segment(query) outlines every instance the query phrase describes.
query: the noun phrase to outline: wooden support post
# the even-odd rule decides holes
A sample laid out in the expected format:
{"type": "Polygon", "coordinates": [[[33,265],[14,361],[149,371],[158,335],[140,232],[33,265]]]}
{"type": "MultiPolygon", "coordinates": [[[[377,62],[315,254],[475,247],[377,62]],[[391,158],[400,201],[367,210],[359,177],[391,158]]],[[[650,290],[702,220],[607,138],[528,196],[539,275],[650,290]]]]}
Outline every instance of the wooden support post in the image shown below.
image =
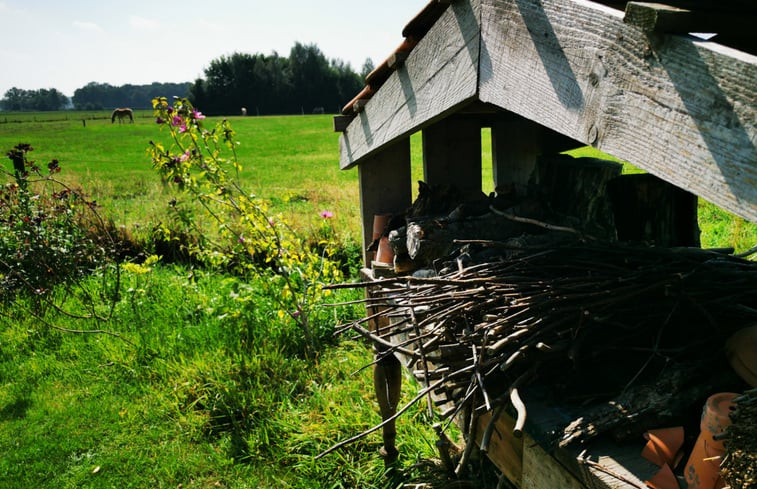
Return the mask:
{"type": "Polygon", "coordinates": [[[351,123],[354,118],[354,115],[338,115],[333,117],[333,122],[334,132],[344,132],[349,124],[351,123]]]}
{"type": "MultiPolygon", "coordinates": [[[[411,205],[412,195],[410,160],[410,138],[404,138],[395,143],[384,148],[379,152],[364,159],[358,167],[359,189],[362,221],[363,241],[363,251],[372,240],[373,218],[374,214],[382,214],[402,212],[411,205]]],[[[364,265],[371,266],[370,257],[364,252],[364,265]]]]}
{"type": "Polygon", "coordinates": [[[540,155],[563,151],[581,146],[582,144],[536,123],[512,113],[505,113],[493,120],[491,130],[494,188],[514,185],[522,196],[536,165],[537,160],[540,155]]]}
{"type": "MultiPolygon", "coordinates": [[[[377,214],[396,213],[401,212],[410,206],[412,197],[410,158],[410,141],[408,137],[386,146],[381,151],[367,157],[358,166],[358,172],[363,238],[364,262],[369,267],[371,263],[370,255],[364,250],[373,239],[373,216],[377,214]]],[[[389,354],[374,365],[374,387],[382,421],[390,418],[396,411],[401,391],[401,365],[395,356],[389,354]]],[[[394,463],[399,455],[395,445],[396,433],[395,422],[389,422],[383,428],[383,445],[381,451],[387,465],[394,463]]],[[[385,326],[377,320],[370,325],[372,330],[385,326]]]]}
{"type": "MultiPolygon", "coordinates": [[[[374,366],[374,387],[381,417],[384,421],[396,414],[401,394],[402,368],[398,359],[393,355],[389,355],[380,359],[374,366]]],[[[386,465],[391,465],[397,460],[399,453],[396,447],[396,419],[382,426],[382,440],[383,444],[380,452],[384,459],[386,465]]],[[[381,354],[380,350],[377,354],[381,354]]]]}
{"type": "Polygon", "coordinates": [[[424,180],[430,185],[455,185],[463,194],[476,195],[481,192],[481,126],[479,121],[472,117],[456,117],[452,116],[435,123],[422,131],[423,150],[424,180]]]}
{"type": "Polygon", "coordinates": [[[622,175],[610,183],[609,189],[615,215],[618,239],[625,241],[647,242],[659,246],[700,246],[697,212],[697,196],[673,185],[651,174],[622,175]]]}

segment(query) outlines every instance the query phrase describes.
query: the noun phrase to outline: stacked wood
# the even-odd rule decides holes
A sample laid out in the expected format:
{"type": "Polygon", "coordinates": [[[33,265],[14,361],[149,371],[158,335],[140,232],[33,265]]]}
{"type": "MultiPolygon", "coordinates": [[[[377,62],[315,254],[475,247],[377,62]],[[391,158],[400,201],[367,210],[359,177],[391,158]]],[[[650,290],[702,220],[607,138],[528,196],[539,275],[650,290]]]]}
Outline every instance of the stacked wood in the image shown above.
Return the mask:
{"type": "MultiPolygon", "coordinates": [[[[452,185],[429,185],[420,181],[417,199],[404,215],[405,226],[394,225],[387,233],[395,255],[402,257],[407,256],[418,267],[429,265],[452,254],[459,248],[454,242],[461,240],[482,240],[503,241],[526,234],[539,234],[549,230],[557,230],[594,238],[613,240],[617,237],[612,204],[608,190],[611,183],[620,176],[621,165],[615,162],[593,158],[576,158],[566,155],[549,155],[540,158],[526,191],[517,191],[515,185],[501,186],[488,197],[482,194],[470,197],[452,185]]],[[[669,206],[659,202],[660,212],[665,212],[669,206]]]]}
{"type": "MultiPolygon", "coordinates": [[[[659,248],[563,238],[564,234],[548,234],[501,243],[477,241],[474,246],[502,250],[503,259],[448,267],[449,271],[433,277],[401,276],[357,284],[343,284],[337,287],[371,287],[371,306],[380,305],[390,325],[373,333],[361,327],[370,317],[344,326],[343,331],[354,330],[381,347],[382,354],[403,356],[425,387],[413,402],[432,394],[437,403],[449,406],[440,416],[449,422],[456,417],[466,426],[475,426],[474,419],[486,411],[512,410],[516,418],[516,433],[524,427],[528,401],[521,393],[531,384],[547,385],[561,402],[605,401],[621,395],[642,395],[645,385],[656,383],[663,372],[675,372],[669,383],[678,384],[697,368],[719,361],[717,350],[734,331],[757,320],[757,264],[725,253],[694,248],[659,248]]],[[[555,444],[589,439],[611,429],[617,430],[623,422],[592,423],[607,413],[597,412],[594,420],[585,417],[582,427],[568,423],[553,432],[555,444]]],[[[667,394],[656,389],[654,403],[678,411],[689,408],[684,401],[666,403],[681,390],[670,389],[667,394]]],[[[645,407],[641,397],[635,399],[640,410],[645,407]]],[[[630,412],[628,421],[639,413],[630,412]]]]}
{"type": "Polygon", "coordinates": [[[526,189],[517,190],[515,185],[503,185],[487,197],[466,195],[451,185],[430,185],[419,181],[418,198],[404,214],[394,216],[391,227],[386,230],[394,255],[405,261],[412,261],[413,266],[403,267],[402,271],[432,265],[457,251],[456,240],[480,240],[503,241],[525,235],[532,235],[556,230],[591,239],[642,243],[653,246],[699,246],[699,230],[697,220],[697,197],[650,174],[621,175],[621,165],[615,162],[587,157],[578,158],[560,154],[540,157],[526,189]]]}

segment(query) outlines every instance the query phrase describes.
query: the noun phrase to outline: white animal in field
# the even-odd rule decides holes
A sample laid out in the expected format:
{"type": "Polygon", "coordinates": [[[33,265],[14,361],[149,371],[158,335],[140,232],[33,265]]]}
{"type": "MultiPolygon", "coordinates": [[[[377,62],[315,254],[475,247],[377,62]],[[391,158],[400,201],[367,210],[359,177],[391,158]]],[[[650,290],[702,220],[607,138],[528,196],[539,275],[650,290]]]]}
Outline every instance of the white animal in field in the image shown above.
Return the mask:
{"type": "Polygon", "coordinates": [[[247,115],[247,111],[246,107],[242,107],[241,110],[241,114],[242,116],[246,116],[247,115]]]}

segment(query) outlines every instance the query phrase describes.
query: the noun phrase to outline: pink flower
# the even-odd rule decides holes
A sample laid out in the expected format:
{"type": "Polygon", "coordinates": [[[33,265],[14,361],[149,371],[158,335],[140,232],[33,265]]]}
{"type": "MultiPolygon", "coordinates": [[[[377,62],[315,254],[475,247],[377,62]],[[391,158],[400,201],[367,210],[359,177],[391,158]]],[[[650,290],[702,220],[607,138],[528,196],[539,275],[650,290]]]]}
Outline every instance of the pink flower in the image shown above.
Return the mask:
{"type": "Polygon", "coordinates": [[[190,157],[190,152],[191,151],[187,150],[181,155],[182,156],[178,159],[182,162],[186,162],[190,157]]]}
{"type": "Polygon", "coordinates": [[[323,210],[322,212],[321,210],[320,216],[325,219],[328,219],[333,218],[333,214],[332,212],[327,210],[323,210]]]}
{"type": "Polygon", "coordinates": [[[179,128],[179,133],[183,133],[187,131],[187,127],[185,123],[182,123],[180,127],[179,128]]]}
{"type": "Polygon", "coordinates": [[[182,124],[182,120],[181,116],[177,115],[174,115],[172,119],[172,125],[174,126],[178,126],[182,124]]]}
{"type": "Polygon", "coordinates": [[[196,120],[201,120],[206,118],[207,117],[200,112],[195,109],[193,109],[192,112],[192,118],[196,120]]]}

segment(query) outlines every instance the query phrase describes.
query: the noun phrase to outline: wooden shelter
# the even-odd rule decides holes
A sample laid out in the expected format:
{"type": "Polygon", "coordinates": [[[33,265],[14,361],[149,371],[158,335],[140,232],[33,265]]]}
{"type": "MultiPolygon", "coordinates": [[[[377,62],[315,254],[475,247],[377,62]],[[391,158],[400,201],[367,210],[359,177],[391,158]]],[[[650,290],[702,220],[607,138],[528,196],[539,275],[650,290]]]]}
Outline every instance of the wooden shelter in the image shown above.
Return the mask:
{"type": "MultiPolygon", "coordinates": [[[[704,199],[752,222],[757,222],[757,66],[753,26],[757,17],[757,8],[739,0],[719,7],[714,2],[676,1],[668,5],[580,0],[433,0],[403,29],[404,42],[366,79],[366,86],[333,121],[340,136],[340,168],[357,168],[365,246],[372,242],[374,215],[402,212],[412,205],[410,135],[422,131],[424,181],[430,185],[453,184],[466,195],[480,194],[482,186],[481,127],[491,127],[493,187],[526,188],[542,156],[587,145],[629,162],[653,175],[661,184],[704,199]],[[719,34],[708,41],[689,32],[710,32],[719,34]]],[[[649,475],[624,466],[623,456],[609,449],[594,462],[576,469],[575,459],[558,463],[559,455],[549,454],[531,439],[506,436],[503,428],[487,453],[512,483],[520,488],[637,487],[649,475]],[[597,467],[611,467],[611,476],[597,467]]],[[[397,373],[393,364],[377,372],[383,383],[397,373]]],[[[384,429],[385,439],[395,436],[392,427],[384,429]]],[[[366,251],[365,265],[371,267],[371,255],[366,251]]],[[[690,204],[684,213],[697,212],[690,204]]]]}

